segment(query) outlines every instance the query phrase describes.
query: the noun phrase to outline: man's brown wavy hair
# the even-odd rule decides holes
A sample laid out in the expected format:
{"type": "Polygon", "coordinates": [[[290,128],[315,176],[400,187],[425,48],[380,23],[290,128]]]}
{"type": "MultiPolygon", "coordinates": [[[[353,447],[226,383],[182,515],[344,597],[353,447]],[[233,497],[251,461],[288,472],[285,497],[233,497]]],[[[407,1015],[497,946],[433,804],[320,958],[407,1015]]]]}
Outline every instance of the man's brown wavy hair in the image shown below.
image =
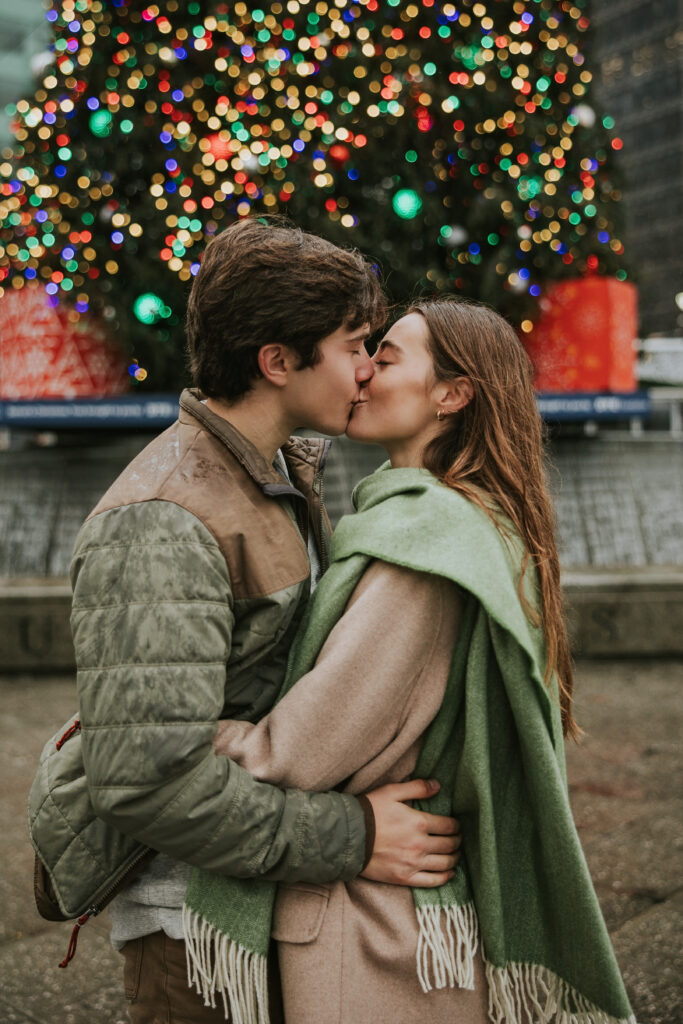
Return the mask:
{"type": "Polygon", "coordinates": [[[542,626],[546,643],[545,685],[557,675],[564,734],[577,739],[580,731],[572,715],[573,672],[563,611],[559,560],[554,534],[554,515],[546,479],[545,433],[534,395],[531,363],[514,330],[501,316],[486,306],[449,297],[414,303],[406,312],[421,314],[428,328],[430,349],[436,379],[443,382],[466,376],[472,383],[473,397],[462,410],[445,418],[441,434],[427,445],[422,462],[436,477],[483,508],[501,530],[497,511],[503,512],[524,541],[525,550],[518,590],[527,616],[535,625],[542,626]],[[523,579],[530,560],[536,567],[540,593],[540,616],[523,597],[523,579]]]}
{"type": "Polygon", "coordinates": [[[375,267],[356,250],[342,249],[325,240],[282,221],[247,218],[230,225],[207,246],[188,301],[186,328],[190,366],[194,383],[205,396],[235,402],[249,392],[259,376],[258,351],[266,343],[281,342],[296,353],[300,370],[319,362],[318,343],[343,325],[352,330],[368,322],[372,332],[383,324],[386,317],[386,301],[375,267]]]}

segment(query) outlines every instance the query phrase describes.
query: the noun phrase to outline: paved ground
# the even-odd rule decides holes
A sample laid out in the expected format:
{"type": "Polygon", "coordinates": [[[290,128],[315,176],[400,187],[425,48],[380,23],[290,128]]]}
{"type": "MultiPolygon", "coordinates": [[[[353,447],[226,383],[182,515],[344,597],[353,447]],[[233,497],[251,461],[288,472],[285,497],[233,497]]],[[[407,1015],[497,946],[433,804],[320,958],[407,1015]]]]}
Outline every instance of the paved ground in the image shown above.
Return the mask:
{"type": "MultiPolygon", "coordinates": [[[[586,853],[639,1024],[683,1024],[683,951],[680,944],[683,931],[683,829],[681,777],[678,749],[682,722],[683,662],[627,662],[582,662],[578,668],[577,713],[586,734],[581,747],[569,750],[572,803],[586,853]]],[[[66,718],[74,707],[73,682],[68,678],[0,678],[0,845],[2,922],[0,926],[0,1024],[124,1024],[126,1018],[119,987],[119,958],[108,945],[106,917],[90,922],[82,934],[77,957],[65,972],[56,968],[66,949],[70,927],[42,922],[33,906],[31,891],[31,856],[25,832],[26,796],[42,743],[66,718]]]]}

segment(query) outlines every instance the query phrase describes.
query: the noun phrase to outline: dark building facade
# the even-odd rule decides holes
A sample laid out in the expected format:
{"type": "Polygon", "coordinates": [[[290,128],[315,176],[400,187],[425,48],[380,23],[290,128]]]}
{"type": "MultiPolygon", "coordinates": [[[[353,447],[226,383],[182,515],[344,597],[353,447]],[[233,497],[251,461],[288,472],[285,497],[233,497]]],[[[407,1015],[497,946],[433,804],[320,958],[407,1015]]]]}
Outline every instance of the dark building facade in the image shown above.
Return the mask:
{"type": "Polygon", "coordinates": [[[627,255],[631,258],[640,296],[641,337],[654,333],[666,336],[683,335],[683,310],[676,305],[676,296],[683,294],[683,0],[593,0],[591,11],[593,34],[589,59],[595,74],[596,93],[602,109],[616,120],[616,130],[625,143],[620,158],[623,173],[627,255]]]}

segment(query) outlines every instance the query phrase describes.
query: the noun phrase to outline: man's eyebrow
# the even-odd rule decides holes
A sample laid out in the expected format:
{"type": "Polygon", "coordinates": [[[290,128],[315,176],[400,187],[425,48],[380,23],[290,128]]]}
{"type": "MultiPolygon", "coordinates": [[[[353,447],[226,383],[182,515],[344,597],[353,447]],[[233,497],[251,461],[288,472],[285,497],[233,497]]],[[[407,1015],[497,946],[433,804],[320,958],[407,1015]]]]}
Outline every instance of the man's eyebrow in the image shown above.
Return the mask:
{"type": "Polygon", "coordinates": [[[347,338],[347,344],[355,344],[359,342],[364,342],[370,337],[371,333],[370,329],[366,329],[358,332],[347,338]]]}

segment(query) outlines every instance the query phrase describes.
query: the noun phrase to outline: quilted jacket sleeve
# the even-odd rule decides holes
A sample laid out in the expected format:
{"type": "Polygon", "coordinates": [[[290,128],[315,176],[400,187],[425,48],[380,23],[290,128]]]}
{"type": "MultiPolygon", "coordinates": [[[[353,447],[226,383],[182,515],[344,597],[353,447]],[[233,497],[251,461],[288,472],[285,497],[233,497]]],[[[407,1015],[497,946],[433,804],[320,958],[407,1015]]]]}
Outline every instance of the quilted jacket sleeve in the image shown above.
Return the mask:
{"type": "Polygon", "coordinates": [[[363,867],[365,834],[363,812],[357,800],[343,793],[316,794],[278,788],[258,781],[233,762],[214,753],[212,742],[224,701],[226,670],[234,621],[228,567],[213,537],[197,518],[171,502],[153,501],[104,511],[86,522],[79,535],[72,567],[72,629],[77,662],[84,763],[93,804],[97,815],[141,842],[178,859],[232,876],[321,882],[354,877],[363,867]]]}

